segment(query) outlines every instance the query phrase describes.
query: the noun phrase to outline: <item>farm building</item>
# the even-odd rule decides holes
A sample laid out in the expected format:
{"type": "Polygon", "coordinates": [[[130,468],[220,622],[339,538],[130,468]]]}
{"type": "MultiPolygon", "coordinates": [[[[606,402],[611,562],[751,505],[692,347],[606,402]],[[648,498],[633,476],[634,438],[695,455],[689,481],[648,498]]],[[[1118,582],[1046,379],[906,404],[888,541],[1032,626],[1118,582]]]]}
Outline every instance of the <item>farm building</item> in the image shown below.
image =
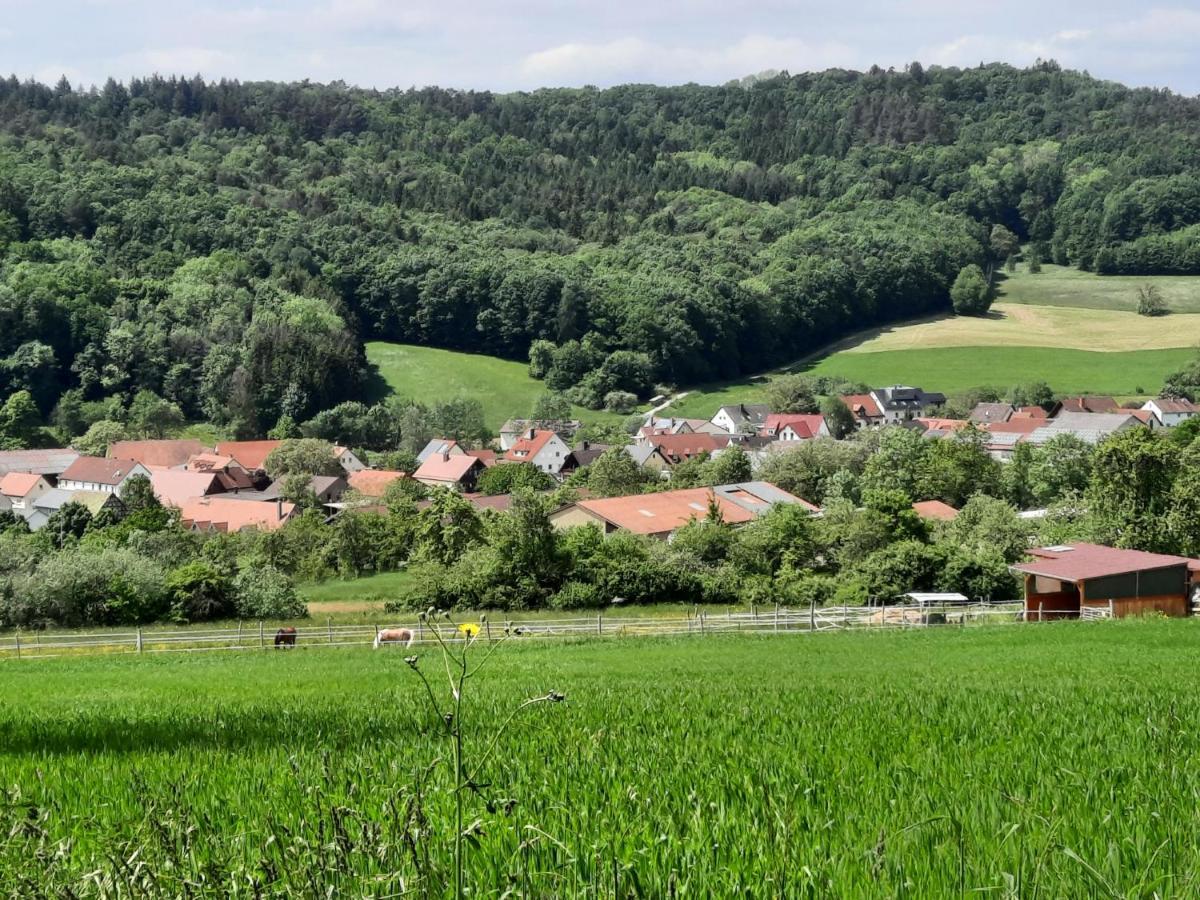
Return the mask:
{"type": "Polygon", "coordinates": [[[1192,570],[1200,564],[1189,558],[1082,543],[1031,549],[1032,560],[1012,566],[1013,571],[1025,578],[1025,607],[1029,618],[1054,618],[1077,617],[1087,610],[1108,611],[1118,617],[1157,612],[1172,616],[1184,616],[1190,612],[1189,590],[1192,570]]]}

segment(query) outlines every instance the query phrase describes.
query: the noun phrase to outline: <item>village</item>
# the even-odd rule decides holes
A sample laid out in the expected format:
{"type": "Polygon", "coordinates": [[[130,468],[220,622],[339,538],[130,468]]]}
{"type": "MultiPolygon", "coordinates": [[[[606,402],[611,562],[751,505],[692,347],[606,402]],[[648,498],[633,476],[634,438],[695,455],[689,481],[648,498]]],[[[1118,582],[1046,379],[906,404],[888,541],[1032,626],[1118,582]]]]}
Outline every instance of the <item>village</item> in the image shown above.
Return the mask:
{"type": "MultiPolygon", "coordinates": [[[[509,419],[490,446],[470,447],[451,439],[432,438],[419,453],[413,472],[373,468],[350,447],[329,445],[337,474],[313,475],[305,490],[328,522],[348,513],[387,513],[384,496],[394,483],[418,483],[423,491],[451,489],[480,510],[506,511],[513,495],[479,492],[479,478],[492,467],[526,465],[553,484],[575,484],[548,518],[556,530],[595,524],[605,535],[620,531],[669,541],[686,524],[716,515],[729,526],[745,525],[778,505],[796,505],[819,517],[822,508],[769,482],[752,478],[736,483],[672,488],[672,475],[680,465],[716,459],[733,450],[744,454],[755,473],[773,456],[817,439],[832,440],[830,424],[821,413],[775,413],[765,404],[720,406],[708,420],[647,414],[626,445],[577,440],[581,422],[509,419]],[[614,447],[627,455],[650,480],[644,491],[616,496],[595,496],[577,476],[614,447]]],[[[286,499],[285,478],[268,476],[268,459],[286,443],[281,440],[226,441],[207,448],[195,439],[114,441],[105,457],[86,456],[68,448],[0,452],[0,512],[9,511],[37,532],[67,503],[120,520],[125,489],[135,479],[146,479],[160,504],[177,511],[181,527],[198,532],[275,531],[303,512],[299,503],[286,499]]],[[[1168,430],[1200,415],[1200,407],[1182,399],[1156,398],[1132,408],[1106,396],[1068,396],[1042,407],[980,401],[965,418],[941,418],[946,396],[917,387],[897,385],[839,397],[856,430],[901,427],[931,440],[950,439],[971,429],[991,457],[1005,463],[1022,444],[1038,446],[1066,433],[1090,445],[1130,429],[1168,430]]],[[[1180,616],[1190,612],[1193,578],[1200,582],[1200,562],[1159,554],[1083,545],[1029,549],[1034,561],[1010,567],[1024,582],[1027,608],[1042,615],[1072,615],[1092,605],[1117,615],[1150,610],[1180,616]]],[[[953,521],[959,510],[937,498],[913,501],[912,511],[929,522],[953,521]]],[[[1045,509],[1024,509],[1018,515],[1026,520],[1045,516],[1045,509]]]]}

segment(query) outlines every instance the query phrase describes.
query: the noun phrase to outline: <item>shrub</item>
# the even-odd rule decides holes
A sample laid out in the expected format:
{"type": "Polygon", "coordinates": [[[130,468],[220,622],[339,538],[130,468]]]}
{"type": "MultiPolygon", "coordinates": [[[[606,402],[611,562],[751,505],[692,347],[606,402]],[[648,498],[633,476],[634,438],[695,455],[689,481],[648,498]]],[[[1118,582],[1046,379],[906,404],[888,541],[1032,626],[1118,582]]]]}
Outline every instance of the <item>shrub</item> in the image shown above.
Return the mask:
{"type": "Polygon", "coordinates": [[[950,294],[955,312],[961,315],[983,315],[990,307],[992,299],[991,287],[979,266],[972,264],[961,269],[950,290],[950,294]]]}
{"type": "Polygon", "coordinates": [[[20,587],[3,611],[4,625],[51,623],[68,627],[132,624],[151,622],[163,619],[169,610],[162,569],[153,562],[126,549],[110,548],[97,553],[81,549],[66,550],[46,557],[20,587]]]}
{"type": "Polygon", "coordinates": [[[607,601],[603,593],[597,585],[572,581],[567,583],[556,593],[549,598],[549,606],[554,609],[568,610],[602,608],[607,605],[607,601]]]}
{"type": "Polygon", "coordinates": [[[284,573],[270,565],[248,567],[239,573],[234,582],[235,607],[238,615],[243,618],[275,618],[282,619],[308,617],[307,608],[296,592],[293,583],[284,573]]]}
{"type": "Polygon", "coordinates": [[[607,411],[620,414],[629,414],[636,408],[638,400],[635,394],[625,391],[609,391],[603,398],[604,407],[607,411]]]}

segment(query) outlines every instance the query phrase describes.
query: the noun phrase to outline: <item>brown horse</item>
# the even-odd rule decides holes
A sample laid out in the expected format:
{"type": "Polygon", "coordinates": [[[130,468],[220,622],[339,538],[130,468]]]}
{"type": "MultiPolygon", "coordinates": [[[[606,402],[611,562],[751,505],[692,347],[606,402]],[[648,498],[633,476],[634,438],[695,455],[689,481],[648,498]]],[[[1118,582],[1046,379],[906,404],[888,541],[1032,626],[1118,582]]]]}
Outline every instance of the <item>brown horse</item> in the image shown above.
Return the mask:
{"type": "Polygon", "coordinates": [[[294,627],[286,627],[278,629],[274,639],[274,645],[276,649],[289,649],[295,647],[297,640],[297,629],[294,627]]]}
{"type": "Polygon", "coordinates": [[[379,649],[382,644],[391,643],[403,643],[406,647],[411,646],[416,636],[413,630],[405,628],[395,628],[391,629],[383,629],[378,632],[373,644],[373,649],[379,649]]]}

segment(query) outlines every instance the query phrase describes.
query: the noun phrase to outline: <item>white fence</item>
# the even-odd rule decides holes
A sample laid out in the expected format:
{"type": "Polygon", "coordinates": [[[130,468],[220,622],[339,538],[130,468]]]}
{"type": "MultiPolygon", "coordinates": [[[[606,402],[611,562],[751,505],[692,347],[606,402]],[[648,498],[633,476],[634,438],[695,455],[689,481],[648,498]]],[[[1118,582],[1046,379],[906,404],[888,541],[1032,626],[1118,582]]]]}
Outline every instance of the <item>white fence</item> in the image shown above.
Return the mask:
{"type": "MultiPolygon", "coordinates": [[[[815,607],[802,610],[780,607],[721,612],[699,611],[682,616],[656,617],[605,615],[534,619],[505,623],[490,621],[480,625],[479,641],[497,640],[510,628],[518,640],[595,639],[649,636],[726,634],[731,632],[808,634],[847,629],[906,628],[1047,620],[1063,617],[1053,609],[1026,613],[1021,603],[974,603],[952,606],[815,607]]],[[[267,650],[275,648],[276,626],[255,622],[220,628],[135,629],[128,631],[79,632],[66,630],[18,631],[0,635],[0,659],[26,659],[68,655],[267,650]]],[[[459,625],[445,621],[437,623],[362,625],[303,624],[297,627],[296,648],[371,646],[380,628],[407,628],[415,632],[414,645],[428,645],[437,642],[431,629],[437,628],[443,640],[463,640],[459,625]]],[[[1108,618],[1108,610],[1085,610],[1082,619],[1108,618]]]]}

